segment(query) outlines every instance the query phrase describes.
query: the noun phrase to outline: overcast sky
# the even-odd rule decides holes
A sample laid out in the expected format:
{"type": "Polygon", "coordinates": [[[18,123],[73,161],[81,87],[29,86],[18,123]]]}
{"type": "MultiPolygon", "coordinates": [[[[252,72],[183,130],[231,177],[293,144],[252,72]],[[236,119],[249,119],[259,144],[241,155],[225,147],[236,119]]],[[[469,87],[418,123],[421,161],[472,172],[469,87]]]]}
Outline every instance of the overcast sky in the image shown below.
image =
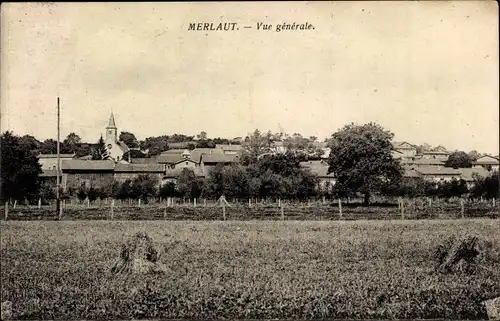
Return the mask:
{"type": "Polygon", "coordinates": [[[110,111],[114,111],[119,130],[133,132],[139,139],[165,134],[182,133],[194,135],[203,130],[211,137],[241,137],[254,129],[279,131],[278,123],[290,134],[315,135],[323,139],[348,123],[376,122],[395,133],[395,139],[420,144],[443,145],[449,149],[472,150],[498,154],[499,138],[498,7],[496,2],[359,2],[326,3],[130,3],[2,4],[1,31],[1,128],[23,135],[27,133],[43,139],[56,137],[56,96],[61,96],[61,138],[74,131],[86,141],[96,141],[107,123],[110,111]],[[237,22],[240,30],[232,32],[188,31],[188,25],[195,22],[237,22]],[[284,22],[311,23],[315,30],[276,32],[275,25],[284,22]],[[255,30],[258,21],[273,25],[273,31],[255,30]]]}

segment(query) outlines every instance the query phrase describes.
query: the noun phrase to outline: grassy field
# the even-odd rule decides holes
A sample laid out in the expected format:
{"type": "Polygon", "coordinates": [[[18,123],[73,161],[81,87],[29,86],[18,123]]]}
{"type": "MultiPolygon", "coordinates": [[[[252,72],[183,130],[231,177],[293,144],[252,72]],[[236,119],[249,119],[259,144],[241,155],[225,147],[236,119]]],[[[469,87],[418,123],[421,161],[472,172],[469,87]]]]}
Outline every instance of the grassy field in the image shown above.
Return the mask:
{"type": "Polygon", "coordinates": [[[173,221],[1,221],[1,301],[12,301],[14,319],[29,319],[228,318],[429,318],[484,319],[487,313],[481,302],[500,295],[500,224],[499,220],[391,221],[225,221],[207,221],[203,222],[173,221]],[[162,252],[161,260],[169,270],[165,276],[149,275],[115,276],[108,271],[117,258],[125,238],[139,231],[145,231],[157,242],[162,252]],[[440,274],[433,271],[433,250],[448,237],[465,234],[478,235],[482,243],[476,274],[440,274]]]}

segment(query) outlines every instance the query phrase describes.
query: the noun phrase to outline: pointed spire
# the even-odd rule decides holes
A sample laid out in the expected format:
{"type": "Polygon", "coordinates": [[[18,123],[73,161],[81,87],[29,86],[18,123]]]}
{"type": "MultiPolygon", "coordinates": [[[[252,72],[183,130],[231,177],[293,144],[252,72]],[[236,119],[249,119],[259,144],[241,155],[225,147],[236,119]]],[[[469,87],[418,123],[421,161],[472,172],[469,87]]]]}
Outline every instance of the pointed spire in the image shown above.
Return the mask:
{"type": "Polygon", "coordinates": [[[111,112],[108,125],[107,128],[116,128],[114,116],[112,110],[111,112]]]}

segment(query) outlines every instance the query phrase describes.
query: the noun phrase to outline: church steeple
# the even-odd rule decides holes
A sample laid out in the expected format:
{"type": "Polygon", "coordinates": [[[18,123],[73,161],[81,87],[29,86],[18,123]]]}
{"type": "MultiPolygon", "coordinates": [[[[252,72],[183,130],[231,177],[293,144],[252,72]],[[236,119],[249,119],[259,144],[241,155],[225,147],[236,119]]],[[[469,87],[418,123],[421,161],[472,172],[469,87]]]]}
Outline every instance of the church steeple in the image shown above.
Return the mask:
{"type": "Polygon", "coordinates": [[[116,143],[117,141],[117,128],[116,126],[114,117],[113,112],[111,112],[109,120],[108,125],[106,128],[106,141],[107,143],[111,142],[116,143]]]}
{"type": "Polygon", "coordinates": [[[111,112],[108,125],[106,128],[116,128],[114,129],[118,128],[116,126],[113,112],[111,112]]]}

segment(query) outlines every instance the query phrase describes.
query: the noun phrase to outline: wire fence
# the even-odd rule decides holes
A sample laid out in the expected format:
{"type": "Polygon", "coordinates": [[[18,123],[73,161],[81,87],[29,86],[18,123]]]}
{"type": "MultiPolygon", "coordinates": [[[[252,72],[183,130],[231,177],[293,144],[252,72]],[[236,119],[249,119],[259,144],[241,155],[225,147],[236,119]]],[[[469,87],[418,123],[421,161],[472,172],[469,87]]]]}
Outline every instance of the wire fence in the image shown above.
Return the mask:
{"type": "Polygon", "coordinates": [[[419,219],[496,218],[500,218],[500,206],[498,199],[478,200],[458,198],[454,199],[413,198],[379,199],[369,205],[365,205],[362,199],[319,199],[297,200],[265,199],[228,200],[200,199],[182,199],[176,198],[152,199],[129,199],[125,200],[113,199],[99,199],[94,201],[73,199],[62,199],[58,211],[55,200],[32,202],[6,202],[3,207],[4,213],[2,220],[348,220],[371,219],[386,220],[419,219]]]}

